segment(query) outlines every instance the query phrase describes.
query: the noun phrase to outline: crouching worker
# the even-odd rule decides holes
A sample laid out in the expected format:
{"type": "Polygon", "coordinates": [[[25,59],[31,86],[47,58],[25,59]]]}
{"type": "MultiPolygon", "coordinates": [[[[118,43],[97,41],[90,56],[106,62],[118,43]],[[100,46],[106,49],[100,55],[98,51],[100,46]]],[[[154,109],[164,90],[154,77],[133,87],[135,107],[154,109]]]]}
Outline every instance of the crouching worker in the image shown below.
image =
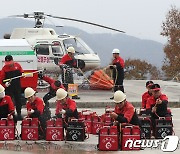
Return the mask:
{"type": "Polygon", "coordinates": [[[152,90],[152,96],[148,98],[146,106],[146,109],[147,113],[151,114],[153,118],[154,117],[156,120],[159,117],[163,117],[170,116],[170,115],[167,110],[168,98],[166,95],[161,93],[161,89],[159,84],[153,84],[151,88],[152,90]]]}
{"type": "Polygon", "coordinates": [[[168,97],[164,94],[161,93],[161,89],[159,84],[153,84],[151,88],[152,90],[152,95],[147,101],[146,109],[147,113],[151,115],[151,119],[153,128],[154,131],[155,129],[156,118],[157,119],[159,119],[159,117],[167,117],[171,116],[171,115],[170,111],[169,113],[167,108],[168,102],[168,97]]]}
{"type": "Polygon", "coordinates": [[[15,117],[15,109],[14,105],[10,96],[6,95],[5,94],[5,89],[1,84],[0,87],[0,119],[2,118],[13,119],[15,122],[16,124],[17,121],[15,117]]]}
{"type": "Polygon", "coordinates": [[[50,99],[55,97],[56,95],[56,91],[60,88],[66,89],[64,87],[59,80],[55,80],[47,76],[44,76],[42,72],[41,71],[38,75],[39,78],[45,81],[50,85],[49,90],[49,92],[45,94],[43,98],[45,104],[49,109],[49,101],[50,99]]]}
{"type": "Polygon", "coordinates": [[[63,90],[65,89],[59,88],[56,93],[56,97],[57,101],[56,102],[56,113],[55,113],[58,118],[65,118],[65,122],[67,123],[69,118],[74,118],[78,119],[78,113],[76,105],[76,102],[68,97],[68,95],[67,91],[63,90]]]}
{"type": "Polygon", "coordinates": [[[119,90],[114,93],[114,98],[115,108],[114,112],[111,112],[110,114],[111,118],[113,118],[120,123],[129,123],[133,125],[139,125],[140,127],[140,123],[138,117],[136,113],[136,111],[132,104],[127,101],[126,100],[126,95],[121,91],[119,90]]]}
{"type": "Polygon", "coordinates": [[[26,109],[27,107],[27,117],[30,118],[38,118],[40,122],[39,131],[39,137],[40,139],[44,139],[45,137],[46,122],[49,118],[44,113],[44,107],[45,105],[42,99],[36,96],[36,92],[30,87],[27,87],[24,92],[25,94],[25,98],[27,98],[26,109]]]}

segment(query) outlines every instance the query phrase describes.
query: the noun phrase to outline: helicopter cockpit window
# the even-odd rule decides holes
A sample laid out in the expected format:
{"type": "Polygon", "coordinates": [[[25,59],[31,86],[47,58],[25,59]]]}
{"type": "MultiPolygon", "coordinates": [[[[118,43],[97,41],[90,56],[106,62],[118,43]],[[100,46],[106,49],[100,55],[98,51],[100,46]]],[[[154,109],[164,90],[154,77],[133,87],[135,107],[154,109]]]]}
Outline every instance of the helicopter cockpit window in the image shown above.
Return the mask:
{"type": "Polygon", "coordinates": [[[44,44],[42,45],[37,45],[35,48],[37,54],[42,55],[49,55],[49,45],[44,44]]]}
{"type": "Polygon", "coordinates": [[[68,39],[64,40],[64,44],[66,49],[70,46],[73,46],[74,47],[77,54],[89,54],[92,53],[90,54],[94,53],[92,49],[89,48],[91,47],[88,47],[86,43],[82,40],[79,38],[71,38],[73,39],[68,39]]]}

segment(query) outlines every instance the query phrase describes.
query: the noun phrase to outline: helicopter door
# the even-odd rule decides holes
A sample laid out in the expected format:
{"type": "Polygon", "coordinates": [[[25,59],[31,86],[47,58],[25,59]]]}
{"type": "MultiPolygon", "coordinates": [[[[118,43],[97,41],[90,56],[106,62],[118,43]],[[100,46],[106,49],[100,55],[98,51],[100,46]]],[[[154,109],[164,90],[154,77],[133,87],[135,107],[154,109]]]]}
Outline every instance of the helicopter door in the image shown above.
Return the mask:
{"type": "Polygon", "coordinates": [[[38,62],[38,68],[41,68],[46,69],[52,66],[49,65],[51,65],[50,52],[50,48],[49,44],[37,44],[35,48],[36,54],[37,54],[38,62]]]}
{"type": "Polygon", "coordinates": [[[55,41],[53,42],[52,43],[52,47],[51,45],[52,49],[52,53],[54,56],[54,62],[57,66],[59,62],[59,61],[62,57],[64,54],[62,47],[60,43],[61,42],[55,41]]]}

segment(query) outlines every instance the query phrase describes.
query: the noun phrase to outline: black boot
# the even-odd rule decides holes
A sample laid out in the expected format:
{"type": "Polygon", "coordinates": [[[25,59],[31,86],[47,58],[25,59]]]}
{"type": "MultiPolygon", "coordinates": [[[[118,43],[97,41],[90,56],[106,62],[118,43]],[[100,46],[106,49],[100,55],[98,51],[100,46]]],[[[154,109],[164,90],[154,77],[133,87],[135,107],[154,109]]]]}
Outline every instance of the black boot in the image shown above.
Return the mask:
{"type": "Polygon", "coordinates": [[[71,99],[80,99],[80,97],[76,95],[71,97],[73,98],[71,99]]]}

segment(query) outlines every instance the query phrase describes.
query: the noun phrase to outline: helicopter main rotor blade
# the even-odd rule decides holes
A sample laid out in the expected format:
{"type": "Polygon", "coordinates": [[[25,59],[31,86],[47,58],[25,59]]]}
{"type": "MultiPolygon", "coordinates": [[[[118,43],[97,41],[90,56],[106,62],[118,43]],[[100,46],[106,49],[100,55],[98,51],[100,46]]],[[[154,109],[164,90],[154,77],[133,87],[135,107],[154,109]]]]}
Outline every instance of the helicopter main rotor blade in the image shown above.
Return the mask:
{"type": "Polygon", "coordinates": [[[12,15],[7,17],[14,17],[27,18],[35,18],[33,16],[29,16],[27,13],[27,16],[25,16],[26,14],[22,15],[12,15]]]}
{"type": "Polygon", "coordinates": [[[7,16],[10,17],[24,17],[24,15],[10,15],[12,16],[7,16]]]}
{"type": "Polygon", "coordinates": [[[56,18],[61,19],[74,21],[88,24],[100,27],[111,30],[123,33],[124,33],[126,32],[113,28],[98,24],[86,21],[82,20],[75,19],[71,18],[62,17],[50,15],[46,15],[53,18],[56,18]]]}

